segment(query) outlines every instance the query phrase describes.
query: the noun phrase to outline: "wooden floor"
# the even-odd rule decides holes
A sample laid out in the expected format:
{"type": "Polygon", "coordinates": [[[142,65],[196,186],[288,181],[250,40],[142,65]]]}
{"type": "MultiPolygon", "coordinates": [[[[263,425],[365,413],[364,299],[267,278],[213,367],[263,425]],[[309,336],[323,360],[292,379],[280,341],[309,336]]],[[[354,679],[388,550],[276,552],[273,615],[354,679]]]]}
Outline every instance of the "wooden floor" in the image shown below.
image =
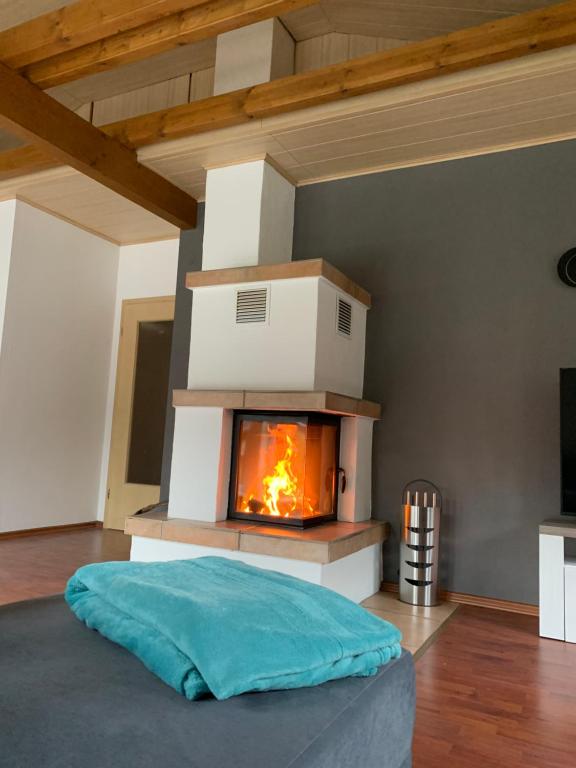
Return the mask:
{"type": "MultiPolygon", "coordinates": [[[[538,638],[535,618],[477,608],[461,607],[434,642],[416,662],[418,697],[413,768],[576,768],[576,646],[538,638]]],[[[0,604],[61,592],[73,569],[88,562],[127,559],[129,542],[123,534],[111,531],[89,530],[0,541],[0,604]]]]}
{"type": "Polygon", "coordinates": [[[88,529],[74,532],[53,533],[0,540],[0,605],[4,604],[63,592],[67,581],[77,568],[88,563],[112,560],[125,560],[129,558],[130,539],[121,532],[108,530],[88,529]]]}
{"type": "Polygon", "coordinates": [[[418,697],[414,768],[576,768],[576,645],[539,638],[537,618],[463,606],[449,623],[446,629],[417,662],[418,697]]]}

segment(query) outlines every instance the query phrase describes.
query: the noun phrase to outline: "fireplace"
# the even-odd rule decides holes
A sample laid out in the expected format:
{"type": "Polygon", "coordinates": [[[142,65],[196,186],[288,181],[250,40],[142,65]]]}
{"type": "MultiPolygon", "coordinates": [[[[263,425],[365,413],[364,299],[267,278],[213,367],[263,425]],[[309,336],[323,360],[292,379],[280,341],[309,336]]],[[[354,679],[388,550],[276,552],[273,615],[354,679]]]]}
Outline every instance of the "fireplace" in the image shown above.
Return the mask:
{"type": "Polygon", "coordinates": [[[202,270],[188,273],[185,284],[193,293],[187,386],[174,392],[175,421],[167,518],[137,516],[129,524],[159,534],[162,545],[146,548],[147,532],[133,537],[133,560],[213,555],[237,559],[260,568],[271,568],[330,588],[358,602],[378,591],[381,578],[381,544],[386,536],[385,526],[371,520],[372,454],[373,423],[380,417],[380,406],[363,399],[366,321],[371,299],[367,291],[323,259],[291,261],[295,187],[265,159],[207,170],[202,270]]]}
{"type": "Polygon", "coordinates": [[[318,413],[285,413],[261,412],[235,412],[234,419],[230,491],[228,517],[303,528],[337,519],[338,479],[344,491],[346,481],[343,470],[339,468],[340,417],[318,413]]]}

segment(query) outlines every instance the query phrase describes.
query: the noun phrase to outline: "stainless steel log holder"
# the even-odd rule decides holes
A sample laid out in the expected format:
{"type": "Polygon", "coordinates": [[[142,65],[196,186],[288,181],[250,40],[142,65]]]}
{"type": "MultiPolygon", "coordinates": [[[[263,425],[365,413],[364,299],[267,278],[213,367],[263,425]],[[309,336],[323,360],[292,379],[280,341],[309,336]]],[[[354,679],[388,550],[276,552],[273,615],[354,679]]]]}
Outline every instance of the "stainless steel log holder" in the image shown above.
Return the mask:
{"type": "Polygon", "coordinates": [[[403,508],[402,530],[400,548],[400,574],[399,597],[402,602],[420,606],[432,606],[438,604],[438,570],[439,540],[442,499],[441,493],[433,483],[420,479],[411,481],[405,486],[402,494],[403,508]]]}

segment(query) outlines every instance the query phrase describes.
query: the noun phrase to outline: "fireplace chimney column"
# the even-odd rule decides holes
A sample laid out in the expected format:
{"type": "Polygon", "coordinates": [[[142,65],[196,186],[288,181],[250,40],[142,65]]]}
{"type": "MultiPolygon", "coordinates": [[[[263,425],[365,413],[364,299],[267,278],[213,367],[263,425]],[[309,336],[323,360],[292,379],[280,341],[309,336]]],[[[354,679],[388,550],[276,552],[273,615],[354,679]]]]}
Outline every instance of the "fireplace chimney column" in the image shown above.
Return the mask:
{"type": "MultiPolygon", "coordinates": [[[[272,163],[269,158],[263,156],[249,161],[207,169],[202,265],[203,271],[236,267],[249,267],[290,262],[292,255],[295,192],[294,185],[272,163]]],[[[203,521],[225,520],[227,513],[227,500],[222,489],[227,488],[230,468],[232,409],[215,408],[178,408],[176,414],[168,514],[173,517],[190,517],[203,521]]],[[[220,35],[217,41],[214,95],[250,86],[294,73],[295,42],[278,19],[271,19],[220,35]]],[[[190,351],[191,368],[189,385],[194,388],[195,345],[210,345],[212,335],[224,332],[221,328],[202,323],[197,316],[190,351]]],[[[231,382],[222,380],[218,388],[227,389],[231,382]]]]}
{"type": "MultiPolygon", "coordinates": [[[[250,396],[269,393],[269,408],[279,410],[277,393],[331,393],[360,401],[363,391],[366,317],[370,297],[334,268],[314,273],[309,262],[291,263],[294,219],[295,187],[269,157],[262,156],[234,164],[207,169],[206,202],[201,282],[195,286],[191,325],[188,391],[203,394],[200,405],[176,408],[168,516],[213,523],[227,519],[234,410],[269,410],[262,406],[250,406],[250,396]]],[[[245,87],[290,73],[294,64],[294,42],[278,20],[271,20],[219,36],[217,46],[215,93],[245,87]]],[[[341,419],[338,496],[338,519],[347,522],[368,521],[371,516],[371,465],[373,416],[345,409],[341,419]]]]}
{"type": "MultiPolygon", "coordinates": [[[[205,214],[202,270],[281,263],[291,261],[295,194],[294,185],[264,156],[247,162],[207,169],[205,214]]],[[[278,19],[274,18],[220,35],[217,40],[214,95],[248,87],[292,74],[294,70],[295,42],[278,19]]]]}

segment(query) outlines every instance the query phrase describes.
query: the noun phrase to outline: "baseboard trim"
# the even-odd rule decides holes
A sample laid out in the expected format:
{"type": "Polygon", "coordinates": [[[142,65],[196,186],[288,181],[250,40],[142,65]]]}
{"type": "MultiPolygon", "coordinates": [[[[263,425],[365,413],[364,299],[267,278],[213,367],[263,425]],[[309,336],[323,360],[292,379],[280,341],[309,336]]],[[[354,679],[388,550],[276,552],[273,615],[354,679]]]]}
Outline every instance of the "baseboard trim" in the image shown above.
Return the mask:
{"type": "Polygon", "coordinates": [[[92,521],[88,522],[34,528],[3,532],[0,532],[0,541],[2,540],[56,533],[79,531],[84,529],[101,528],[103,525],[101,521],[92,521]]]}
{"type": "MultiPolygon", "coordinates": [[[[440,595],[443,600],[447,602],[455,603],[473,606],[538,617],[540,608],[536,605],[522,603],[455,592],[445,591],[441,591],[440,595]]],[[[398,593],[399,589],[398,584],[393,582],[383,582],[381,585],[381,591],[398,593]]]]}

